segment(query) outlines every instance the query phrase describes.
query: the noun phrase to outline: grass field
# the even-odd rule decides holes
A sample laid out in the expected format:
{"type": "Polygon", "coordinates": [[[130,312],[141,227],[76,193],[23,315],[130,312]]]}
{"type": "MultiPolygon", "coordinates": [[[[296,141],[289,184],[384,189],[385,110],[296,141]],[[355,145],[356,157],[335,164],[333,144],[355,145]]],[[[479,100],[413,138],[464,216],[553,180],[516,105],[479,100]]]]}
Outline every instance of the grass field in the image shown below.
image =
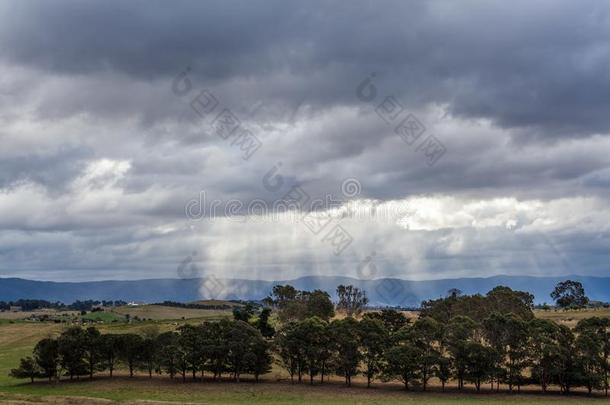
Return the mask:
{"type": "Polygon", "coordinates": [[[185,308],[155,305],[143,305],[139,306],[125,306],[113,308],[111,312],[124,318],[128,314],[132,319],[136,317],[140,319],[163,320],[176,320],[189,319],[212,320],[217,320],[231,315],[231,311],[225,310],[209,310],[185,308]]]}
{"type": "Polygon", "coordinates": [[[535,315],[540,318],[552,320],[560,324],[562,324],[572,328],[577,324],[579,320],[589,318],[594,316],[607,318],[610,317],[610,308],[600,308],[598,309],[570,310],[565,311],[563,310],[547,310],[549,311],[539,310],[535,311],[535,315]]]}
{"type": "MultiPolygon", "coordinates": [[[[112,308],[107,308],[103,311],[97,312],[89,312],[81,318],[87,320],[107,322],[118,321],[124,321],[127,314],[133,319],[152,320],[158,321],[165,320],[187,320],[191,319],[204,320],[217,320],[231,316],[231,310],[220,310],[196,309],[175,307],[159,305],[141,305],[137,306],[124,306],[112,308]]],[[[44,310],[9,312],[10,311],[0,312],[0,321],[21,320],[27,319],[33,316],[39,317],[45,315],[52,318],[63,317],[67,319],[70,318],[80,317],[79,311],[60,311],[48,309],[44,310]]],[[[227,305],[232,307],[240,305],[238,304],[222,301],[202,301],[198,303],[205,305],[227,305]]]]}
{"type": "Polygon", "coordinates": [[[99,322],[111,322],[115,321],[117,322],[125,320],[125,317],[116,314],[111,312],[92,312],[87,314],[80,317],[84,320],[87,320],[99,322]]]}
{"type": "MultiPolygon", "coordinates": [[[[333,379],[330,384],[318,385],[290,385],[282,369],[276,368],[258,384],[247,382],[237,384],[232,382],[194,382],[188,381],[186,385],[180,382],[157,376],[151,380],[141,374],[132,379],[120,374],[118,378],[110,379],[104,375],[97,376],[93,381],[85,380],[52,384],[40,381],[32,385],[8,376],[10,369],[16,366],[20,358],[29,355],[35,343],[43,337],[59,334],[64,326],[59,324],[3,320],[0,324],[0,403],[18,404],[34,403],[38,404],[127,403],[157,403],[137,401],[167,401],[180,403],[229,404],[377,404],[381,405],[402,403],[425,404],[455,404],[463,402],[481,404],[553,404],[557,402],[577,403],[590,402],[608,402],[601,398],[589,398],[583,395],[567,397],[556,395],[539,395],[536,387],[530,387],[520,395],[465,392],[461,393],[450,391],[442,394],[439,387],[433,387],[433,393],[405,392],[399,384],[379,384],[370,390],[366,388],[363,380],[357,379],[354,387],[348,389],[342,385],[340,377],[333,379]]],[[[162,331],[174,329],[180,322],[174,321],[182,316],[196,316],[188,322],[198,322],[202,319],[212,319],[230,315],[230,311],[186,310],[171,307],[151,308],[141,307],[129,307],[144,317],[164,319],[160,320],[127,324],[123,322],[99,324],[98,328],[104,333],[139,332],[151,327],[162,331]],[[144,313],[153,314],[147,317],[144,313]]],[[[588,316],[608,316],[610,311],[539,311],[537,316],[569,324],[588,316]]]]}
{"type": "Polygon", "coordinates": [[[5,320],[16,320],[29,318],[33,316],[41,316],[46,315],[50,317],[59,316],[65,316],[69,317],[76,316],[80,313],[77,311],[59,311],[52,309],[40,309],[42,310],[26,311],[12,312],[8,311],[0,312],[0,319],[5,320]]]}

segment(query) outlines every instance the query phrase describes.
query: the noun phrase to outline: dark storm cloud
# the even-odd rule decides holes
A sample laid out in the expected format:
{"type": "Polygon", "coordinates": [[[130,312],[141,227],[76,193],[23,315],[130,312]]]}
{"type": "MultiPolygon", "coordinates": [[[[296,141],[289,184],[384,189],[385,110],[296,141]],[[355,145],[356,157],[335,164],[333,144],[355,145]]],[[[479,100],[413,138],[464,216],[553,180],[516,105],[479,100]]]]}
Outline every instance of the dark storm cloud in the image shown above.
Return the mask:
{"type": "Polygon", "coordinates": [[[106,278],[174,277],[177,264],[197,249],[200,263],[221,273],[240,268],[242,277],[257,277],[256,266],[277,268],[276,280],[321,272],[352,274],[362,255],[378,251],[380,276],[468,276],[536,270],[542,274],[607,272],[610,157],[610,5],[601,2],[529,1],[500,2],[406,1],[203,1],[59,1],[0,2],[0,231],[0,274],[60,277],[106,278]],[[345,221],[357,245],[351,255],[336,257],[300,224],[241,222],[223,216],[217,221],[188,221],[184,208],[204,190],[208,199],[275,202],[298,184],[314,199],[329,195],[341,199],[341,182],[354,177],[362,186],[359,196],[383,205],[404,202],[417,206],[407,224],[345,221]],[[408,146],[374,111],[391,94],[424,124],[427,135],[437,136],[448,150],[432,167],[416,146],[408,146]],[[264,146],[246,161],[230,139],[222,139],[211,132],[210,121],[221,108],[229,108],[264,146]],[[194,113],[189,103],[205,87],[219,100],[219,107],[207,122],[194,113]],[[375,101],[364,102],[357,97],[357,86],[374,72],[375,101]],[[181,97],[171,90],[177,76],[187,68],[192,91],[181,97]],[[282,188],[271,192],[262,181],[275,165],[281,166],[282,188]]]}
{"type": "Polygon", "coordinates": [[[0,189],[5,188],[10,188],[23,182],[32,182],[45,186],[53,194],[58,195],[65,192],[65,187],[80,174],[86,165],[86,160],[91,157],[92,152],[79,148],[67,148],[67,147],[50,154],[24,153],[18,156],[10,157],[3,157],[0,161],[0,189]]]}
{"type": "Polygon", "coordinates": [[[338,2],[310,2],[294,3],[263,1],[219,2],[138,2],[41,1],[4,3],[2,7],[5,18],[0,28],[2,59],[62,74],[93,74],[110,70],[126,74],[137,80],[174,76],[188,64],[206,85],[222,85],[237,79],[253,80],[252,93],[239,94],[244,99],[257,97],[291,103],[305,96],[314,108],[330,105],[355,102],[352,89],[366,74],[377,72],[380,92],[397,94],[409,107],[431,102],[448,105],[451,112],[459,116],[489,118],[501,126],[527,128],[523,136],[538,138],[606,132],[610,125],[610,46],[606,40],[610,31],[610,6],[599,2],[566,2],[562,1],[461,3],[448,2],[351,2],[349,8],[338,2]],[[276,80],[279,74],[288,75],[284,81],[276,80]]]}

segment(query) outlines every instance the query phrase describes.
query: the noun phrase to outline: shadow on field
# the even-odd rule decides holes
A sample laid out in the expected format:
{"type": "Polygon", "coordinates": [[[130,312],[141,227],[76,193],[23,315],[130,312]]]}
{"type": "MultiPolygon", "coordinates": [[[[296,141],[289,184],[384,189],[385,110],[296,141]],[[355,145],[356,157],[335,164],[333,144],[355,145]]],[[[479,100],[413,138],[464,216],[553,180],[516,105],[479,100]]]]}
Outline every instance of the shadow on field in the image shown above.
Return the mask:
{"type": "Polygon", "coordinates": [[[184,394],[199,398],[205,399],[206,394],[212,393],[227,394],[258,394],[273,397],[274,393],[306,398],[313,395],[317,397],[332,397],[336,396],[370,400],[394,399],[423,400],[429,398],[455,400],[464,399],[494,400],[516,402],[534,400],[557,400],[561,401],[608,400],[602,393],[596,393],[590,396],[585,390],[576,390],[567,395],[561,394],[558,387],[551,387],[543,394],[538,386],[524,386],[518,393],[516,389],[511,393],[507,388],[499,391],[482,388],[480,392],[468,386],[461,390],[449,385],[443,391],[440,385],[431,384],[425,392],[415,387],[407,391],[404,386],[396,382],[376,382],[368,389],[365,381],[358,380],[349,387],[339,378],[333,378],[321,384],[318,379],[312,386],[307,380],[302,383],[292,383],[287,379],[260,379],[258,383],[251,377],[241,378],[239,383],[228,377],[215,380],[210,376],[199,376],[195,379],[189,377],[183,382],[182,377],[171,379],[164,376],[153,376],[152,378],[142,375],[131,377],[127,375],[116,375],[111,378],[107,376],[96,376],[92,379],[86,378],[63,379],[55,382],[39,381],[13,386],[47,392],[57,387],[62,395],[69,395],[62,390],[81,392],[91,392],[93,396],[120,390],[146,399],[148,393],[165,394],[169,397],[184,394]]]}

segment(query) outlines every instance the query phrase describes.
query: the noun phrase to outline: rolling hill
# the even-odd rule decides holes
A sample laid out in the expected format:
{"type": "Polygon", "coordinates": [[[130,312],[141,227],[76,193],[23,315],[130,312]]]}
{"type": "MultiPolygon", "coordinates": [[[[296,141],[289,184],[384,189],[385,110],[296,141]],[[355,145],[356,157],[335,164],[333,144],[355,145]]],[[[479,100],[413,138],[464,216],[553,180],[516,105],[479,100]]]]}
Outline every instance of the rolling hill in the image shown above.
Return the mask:
{"type": "Polygon", "coordinates": [[[0,278],[0,300],[7,301],[23,298],[40,299],[70,303],[76,300],[96,299],[101,300],[117,300],[150,302],[160,302],[166,300],[185,302],[216,298],[229,299],[259,300],[268,295],[275,284],[290,284],[301,290],[322,289],[334,296],[335,287],[340,284],[352,284],[366,290],[372,305],[405,306],[418,306],[422,300],[444,296],[449,288],[458,288],[466,294],[485,293],[499,284],[534,294],[536,303],[551,302],[549,295],[556,283],[569,278],[582,282],[591,300],[610,301],[610,278],[575,276],[547,277],[513,276],[497,276],[485,278],[466,278],[418,281],[385,278],[374,280],[361,280],[345,277],[315,277],[311,276],[292,280],[274,281],[227,279],[154,279],[123,281],[65,282],[36,281],[17,278],[0,278]]]}

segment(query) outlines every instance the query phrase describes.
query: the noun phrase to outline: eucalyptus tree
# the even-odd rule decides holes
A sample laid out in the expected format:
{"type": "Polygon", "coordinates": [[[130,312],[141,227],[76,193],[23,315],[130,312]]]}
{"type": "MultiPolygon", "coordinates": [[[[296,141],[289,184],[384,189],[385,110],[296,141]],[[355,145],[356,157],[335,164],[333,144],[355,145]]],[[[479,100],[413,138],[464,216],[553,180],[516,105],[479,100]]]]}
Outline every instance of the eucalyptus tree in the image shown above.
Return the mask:
{"type": "Polygon", "coordinates": [[[37,343],[33,351],[33,358],[42,371],[42,376],[47,377],[50,381],[58,376],[59,360],[59,349],[57,340],[50,338],[44,338],[37,343]]]}
{"type": "Polygon", "coordinates": [[[426,391],[429,379],[436,373],[440,358],[440,354],[438,349],[441,330],[440,325],[437,321],[429,317],[424,317],[418,319],[408,331],[409,338],[420,353],[418,357],[419,373],[423,390],[426,391]]]}
{"type": "Polygon", "coordinates": [[[123,334],[117,335],[117,342],[119,346],[119,357],[124,364],[126,364],[129,370],[130,377],[133,377],[134,371],[137,367],[140,361],[142,342],[142,338],[138,335],[129,333],[127,334],[123,334]]]}
{"type": "Polygon", "coordinates": [[[358,323],[358,335],[360,343],[360,348],[362,356],[362,361],[364,368],[363,373],[367,378],[367,387],[371,387],[371,382],[376,376],[380,374],[383,369],[385,358],[385,351],[389,348],[390,342],[390,337],[388,331],[381,320],[369,317],[365,317],[358,323]]]}
{"type": "Polygon", "coordinates": [[[608,396],[608,372],[610,369],[610,365],[608,361],[610,357],[610,332],[608,331],[610,328],[610,319],[595,317],[584,319],[578,322],[575,329],[577,333],[590,335],[596,343],[597,347],[602,376],[602,383],[605,395],[608,396]]]}
{"type": "Polygon", "coordinates": [[[528,345],[530,348],[530,362],[532,375],[535,376],[539,383],[543,392],[546,392],[549,385],[552,381],[556,367],[557,355],[560,351],[559,342],[559,327],[555,322],[548,320],[535,318],[529,322],[530,337],[530,341],[528,345]]]}
{"type": "Polygon", "coordinates": [[[75,376],[79,376],[88,374],[88,368],[86,362],[84,361],[85,353],[85,331],[81,328],[76,326],[65,329],[57,339],[60,362],[61,367],[70,378],[72,380],[75,376]]]}
{"type": "Polygon", "coordinates": [[[358,321],[350,317],[339,320],[335,320],[330,323],[330,334],[333,344],[335,352],[334,364],[336,373],[344,377],[347,386],[351,386],[352,381],[352,377],[358,374],[358,370],[361,357],[358,339],[358,321]]]}
{"type": "Polygon", "coordinates": [[[464,385],[464,381],[468,366],[470,351],[469,343],[473,341],[478,324],[470,318],[462,316],[456,316],[449,322],[447,330],[447,348],[453,365],[454,375],[458,383],[458,389],[463,389],[464,385]]]}

